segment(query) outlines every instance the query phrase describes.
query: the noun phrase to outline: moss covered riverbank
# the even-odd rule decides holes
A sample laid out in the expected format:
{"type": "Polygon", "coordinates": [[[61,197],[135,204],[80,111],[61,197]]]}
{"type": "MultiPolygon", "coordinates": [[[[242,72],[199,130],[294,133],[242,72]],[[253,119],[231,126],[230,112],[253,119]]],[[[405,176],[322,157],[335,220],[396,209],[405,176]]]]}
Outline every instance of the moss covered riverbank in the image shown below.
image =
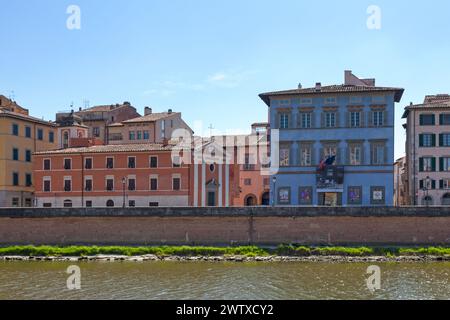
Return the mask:
{"type": "Polygon", "coordinates": [[[442,247],[425,247],[421,248],[413,247],[406,248],[398,247],[314,247],[287,245],[281,245],[276,248],[265,248],[253,246],[227,247],[181,246],[156,246],[142,247],[120,246],[69,246],[65,247],[51,246],[18,246],[0,247],[0,260],[65,261],[150,261],[162,260],[167,261],[235,261],[239,262],[248,261],[325,261],[362,262],[385,261],[450,261],[450,248],[442,247]]]}

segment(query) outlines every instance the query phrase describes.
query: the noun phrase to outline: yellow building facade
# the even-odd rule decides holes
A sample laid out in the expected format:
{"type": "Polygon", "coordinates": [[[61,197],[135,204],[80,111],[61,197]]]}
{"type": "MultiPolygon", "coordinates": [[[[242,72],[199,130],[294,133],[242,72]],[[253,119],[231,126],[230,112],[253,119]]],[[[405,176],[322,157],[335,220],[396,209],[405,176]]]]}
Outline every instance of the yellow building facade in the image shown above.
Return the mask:
{"type": "Polygon", "coordinates": [[[3,96],[0,96],[0,207],[33,207],[34,199],[33,156],[34,152],[56,149],[58,140],[57,135],[57,124],[29,116],[28,111],[3,96]]]}

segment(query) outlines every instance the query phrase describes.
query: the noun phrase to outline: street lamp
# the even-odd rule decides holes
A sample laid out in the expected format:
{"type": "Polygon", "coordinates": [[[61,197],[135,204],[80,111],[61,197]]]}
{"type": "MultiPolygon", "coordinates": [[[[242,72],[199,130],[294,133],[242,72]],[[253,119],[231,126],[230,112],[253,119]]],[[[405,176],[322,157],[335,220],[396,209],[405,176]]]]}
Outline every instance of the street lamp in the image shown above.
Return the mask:
{"type": "Polygon", "coordinates": [[[125,177],[122,178],[123,194],[123,208],[127,207],[126,206],[126,186],[127,178],[125,177]]]}
{"type": "Polygon", "coordinates": [[[426,195],[425,196],[425,203],[428,208],[429,204],[429,188],[431,183],[431,179],[428,175],[425,180],[425,182],[424,191],[426,195]]]}
{"type": "Polygon", "coordinates": [[[272,207],[274,207],[276,202],[275,203],[276,191],[276,185],[277,177],[275,176],[273,176],[272,180],[273,184],[272,199],[272,207]]]}

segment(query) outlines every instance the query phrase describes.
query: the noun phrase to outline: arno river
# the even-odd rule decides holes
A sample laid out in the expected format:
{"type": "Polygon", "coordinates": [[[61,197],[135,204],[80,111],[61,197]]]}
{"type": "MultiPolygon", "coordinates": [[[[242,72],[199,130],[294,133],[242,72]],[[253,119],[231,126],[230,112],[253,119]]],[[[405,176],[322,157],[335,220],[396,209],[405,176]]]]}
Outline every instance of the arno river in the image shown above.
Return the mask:
{"type": "Polygon", "coordinates": [[[66,282],[69,275],[65,272],[72,263],[48,262],[0,262],[0,299],[443,299],[450,299],[450,263],[383,263],[377,264],[381,269],[381,289],[373,293],[367,288],[366,281],[368,264],[294,263],[219,263],[197,262],[107,262],[75,263],[81,269],[81,290],[68,290],[66,282]]]}

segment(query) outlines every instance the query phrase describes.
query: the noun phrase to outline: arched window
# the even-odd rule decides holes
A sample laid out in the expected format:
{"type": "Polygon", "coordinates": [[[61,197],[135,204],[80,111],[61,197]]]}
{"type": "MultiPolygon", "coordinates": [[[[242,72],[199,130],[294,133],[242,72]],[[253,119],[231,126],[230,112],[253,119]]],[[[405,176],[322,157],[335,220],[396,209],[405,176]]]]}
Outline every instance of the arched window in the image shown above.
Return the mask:
{"type": "Polygon", "coordinates": [[[74,205],[72,205],[72,201],[70,200],[64,200],[64,208],[70,208],[74,205]]]}
{"type": "Polygon", "coordinates": [[[442,198],[442,205],[447,206],[449,206],[450,204],[450,193],[446,193],[442,198]]]}
{"type": "Polygon", "coordinates": [[[426,206],[430,206],[433,205],[433,198],[430,196],[425,196],[422,200],[422,205],[426,206]]]}
{"type": "Polygon", "coordinates": [[[114,201],[112,200],[108,200],[106,204],[107,207],[114,207],[114,201]]]}

